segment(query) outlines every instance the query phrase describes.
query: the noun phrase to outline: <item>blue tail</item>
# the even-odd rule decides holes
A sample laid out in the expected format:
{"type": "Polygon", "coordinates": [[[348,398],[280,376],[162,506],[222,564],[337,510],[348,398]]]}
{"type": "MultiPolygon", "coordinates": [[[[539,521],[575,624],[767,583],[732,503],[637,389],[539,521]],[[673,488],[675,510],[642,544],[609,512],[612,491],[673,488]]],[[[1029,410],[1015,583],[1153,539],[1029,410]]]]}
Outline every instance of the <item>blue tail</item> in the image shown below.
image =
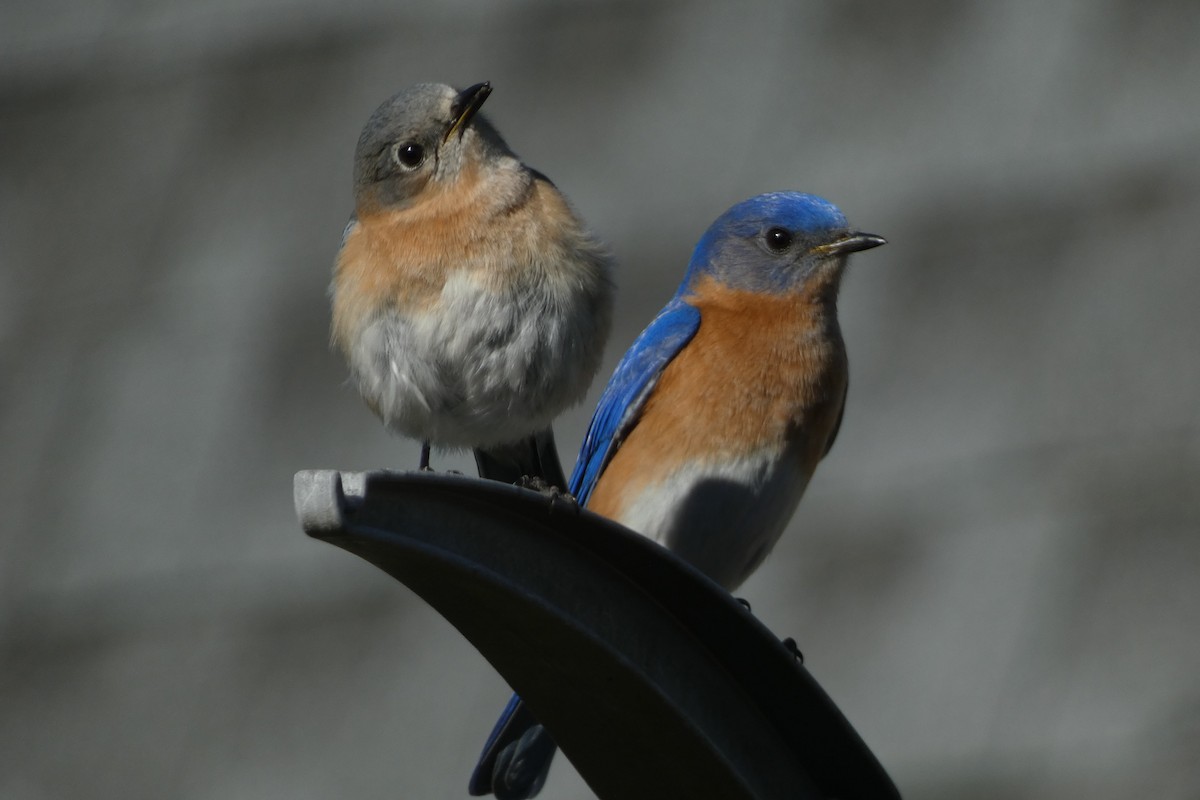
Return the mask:
{"type": "MultiPolygon", "coordinates": [[[[520,697],[514,693],[488,738],[470,779],[468,789],[472,796],[494,795],[499,800],[527,800],[536,796],[544,784],[557,747],[549,733],[536,719],[520,697]]],[[[540,476],[554,485],[562,486],[561,471],[551,429],[534,436],[535,448],[542,467],[549,466],[559,471],[553,474],[546,472],[540,476]]],[[[585,469],[589,461],[580,456],[567,487],[582,505],[596,475],[589,476],[585,469]]],[[[481,476],[508,479],[508,476],[494,474],[491,464],[497,458],[476,452],[481,476]]],[[[522,464],[513,481],[532,473],[522,464]]]]}
{"type": "Polygon", "coordinates": [[[534,717],[520,697],[514,693],[487,740],[469,783],[469,793],[474,796],[494,794],[497,800],[526,800],[535,796],[543,786],[552,760],[557,748],[547,731],[534,717]]]}

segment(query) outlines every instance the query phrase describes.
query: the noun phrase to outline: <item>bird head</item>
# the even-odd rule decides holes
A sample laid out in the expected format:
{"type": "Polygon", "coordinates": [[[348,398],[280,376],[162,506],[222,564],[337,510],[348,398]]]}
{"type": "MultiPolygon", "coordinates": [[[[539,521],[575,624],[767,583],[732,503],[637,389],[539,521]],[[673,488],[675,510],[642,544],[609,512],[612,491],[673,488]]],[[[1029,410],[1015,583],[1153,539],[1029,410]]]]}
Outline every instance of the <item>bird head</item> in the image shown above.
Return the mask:
{"type": "Polygon", "coordinates": [[[418,84],[402,91],[382,103],[369,118],[361,133],[355,152],[354,185],[356,204],[360,211],[379,207],[400,208],[409,204],[432,184],[444,187],[450,185],[469,169],[489,162],[493,156],[513,156],[505,142],[479,111],[492,90],[487,81],[459,91],[442,84],[418,84]]]}
{"type": "Polygon", "coordinates": [[[882,245],[887,241],[879,236],[851,229],[841,211],[831,203],[817,196],[795,192],[778,192],[760,195],[733,206],[712,224],[697,244],[680,290],[686,294],[702,277],[709,277],[732,289],[785,294],[801,290],[836,293],[848,254],[882,245]]]}

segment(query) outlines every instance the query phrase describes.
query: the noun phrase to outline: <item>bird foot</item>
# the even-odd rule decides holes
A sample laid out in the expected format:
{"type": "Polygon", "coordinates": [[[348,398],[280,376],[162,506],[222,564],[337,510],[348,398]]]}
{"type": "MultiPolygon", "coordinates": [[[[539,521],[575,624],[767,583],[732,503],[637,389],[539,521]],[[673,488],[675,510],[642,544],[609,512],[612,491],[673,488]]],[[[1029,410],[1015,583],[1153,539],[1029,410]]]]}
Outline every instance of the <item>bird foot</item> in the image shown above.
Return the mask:
{"type": "Polygon", "coordinates": [[[783,644],[793,656],[798,663],[803,664],[804,662],[804,655],[793,638],[788,637],[783,640],[783,644]]]}
{"type": "Polygon", "coordinates": [[[519,487],[537,492],[549,498],[551,511],[558,510],[559,505],[563,506],[563,510],[570,510],[578,513],[579,507],[576,498],[571,494],[548,482],[540,476],[523,476],[514,484],[519,487]]]}

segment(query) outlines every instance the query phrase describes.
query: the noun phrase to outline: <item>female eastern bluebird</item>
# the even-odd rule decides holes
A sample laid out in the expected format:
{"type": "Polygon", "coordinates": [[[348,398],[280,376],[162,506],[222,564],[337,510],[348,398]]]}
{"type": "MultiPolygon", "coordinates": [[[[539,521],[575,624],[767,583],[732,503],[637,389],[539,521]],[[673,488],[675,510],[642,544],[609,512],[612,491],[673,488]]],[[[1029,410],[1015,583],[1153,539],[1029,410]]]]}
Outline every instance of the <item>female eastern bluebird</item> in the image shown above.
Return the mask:
{"type": "Polygon", "coordinates": [[[332,282],[332,342],[343,352],[361,395],[389,429],[422,441],[421,468],[428,468],[430,444],[474,448],[481,476],[512,483],[527,475],[564,485],[550,426],[554,416],[581,399],[596,373],[610,326],[612,299],[609,258],[554,185],[544,176],[521,163],[494,128],[478,112],[492,88],[482,82],[459,92],[446,85],[419,84],[385,101],[371,116],[358,139],[354,168],[355,212],[343,235],[332,282]]]}
{"type": "MultiPolygon", "coordinates": [[[[841,422],[848,382],[847,357],[837,318],[836,299],[848,254],[885,244],[883,237],[851,230],[838,208],[816,196],[791,192],[760,195],[730,208],[700,239],[678,291],[623,357],[599,401],[568,486],[580,503],[663,544],[727,589],[735,589],[755,570],[779,539],[818,463],[832,446],[841,422]]],[[[472,795],[492,793],[501,799],[533,797],[543,783],[556,746],[519,698],[515,695],[489,738],[469,785],[472,795]]]]}

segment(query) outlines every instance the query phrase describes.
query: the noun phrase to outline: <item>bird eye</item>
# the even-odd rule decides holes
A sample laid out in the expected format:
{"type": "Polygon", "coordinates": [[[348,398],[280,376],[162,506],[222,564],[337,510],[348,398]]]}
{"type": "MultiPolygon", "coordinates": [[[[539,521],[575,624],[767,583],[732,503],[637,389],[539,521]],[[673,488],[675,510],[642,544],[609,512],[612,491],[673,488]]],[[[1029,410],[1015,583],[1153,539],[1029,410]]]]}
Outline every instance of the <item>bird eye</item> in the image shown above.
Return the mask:
{"type": "Polygon", "coordinates": [[[793,237],[790,232],[782,228],[776,227],[770,229],[766,232],[765,239],[768,248],[775,252],[782,252],[788,249],[791,245],[793,241],[793,237]]]}
{"type": "Polygon", "coordinates": [[[410,170],[417,168],[422,164],[425,158],[424,148],[418,144],[409,142],[407,143],[399,143],[394,147],[393,154],[393,158],[399,165],[405,169],[410,170]]]}

